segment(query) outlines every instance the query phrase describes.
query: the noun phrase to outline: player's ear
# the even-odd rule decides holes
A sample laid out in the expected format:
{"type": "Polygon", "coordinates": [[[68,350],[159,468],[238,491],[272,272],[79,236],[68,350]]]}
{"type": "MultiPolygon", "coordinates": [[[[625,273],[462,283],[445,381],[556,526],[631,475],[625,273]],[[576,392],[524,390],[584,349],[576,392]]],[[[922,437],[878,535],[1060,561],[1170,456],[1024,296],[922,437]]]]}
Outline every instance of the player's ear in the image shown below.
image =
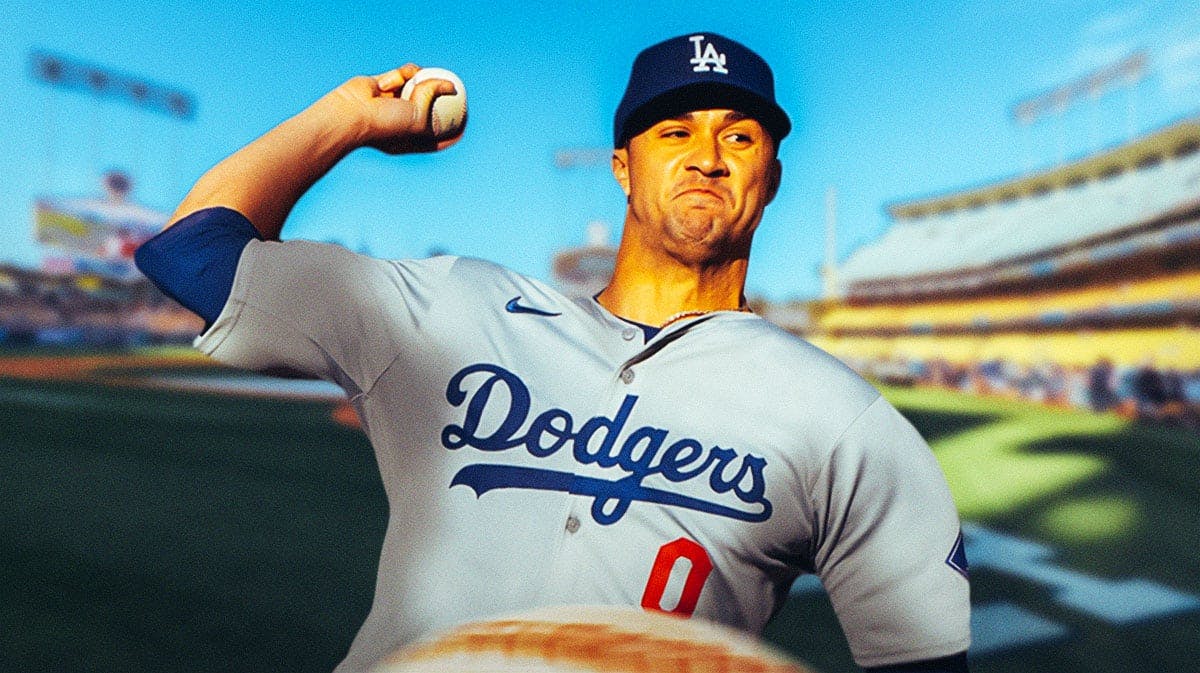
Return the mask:
{"type": "Polygon", "coordinates": [[[615,148],[611,158],[611,166],[613,174],[628,199],[630,193],[628,159],[628,148],[615,148]]]}

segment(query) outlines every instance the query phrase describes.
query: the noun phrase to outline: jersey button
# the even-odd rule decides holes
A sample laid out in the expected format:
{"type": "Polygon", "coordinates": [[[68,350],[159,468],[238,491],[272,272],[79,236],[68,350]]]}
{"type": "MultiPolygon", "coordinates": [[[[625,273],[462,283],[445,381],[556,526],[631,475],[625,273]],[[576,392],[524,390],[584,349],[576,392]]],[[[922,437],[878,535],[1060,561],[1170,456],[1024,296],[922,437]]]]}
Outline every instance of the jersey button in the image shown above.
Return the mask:
{"type": "Polygon", "coordinates": [[[579,529],[581,524],[579,519],[573,515],[568,517],[566,523],[565,528],[568,533],[572,534],[576,533],[579,529]]]}
{"type": "Polygon", "coordinates": [[[620,375],[620,379],[626,384],[631,384],[635,377],[633,370],[630,368],[626,368],[621,371],[620,375]]]}
{"type": "Polygon", "coordinates": [[[632,327],[624,329],[622,333],[622,338],[627,341],[632,341],[636,337],[637,333],[637,329],[632,327]]]}

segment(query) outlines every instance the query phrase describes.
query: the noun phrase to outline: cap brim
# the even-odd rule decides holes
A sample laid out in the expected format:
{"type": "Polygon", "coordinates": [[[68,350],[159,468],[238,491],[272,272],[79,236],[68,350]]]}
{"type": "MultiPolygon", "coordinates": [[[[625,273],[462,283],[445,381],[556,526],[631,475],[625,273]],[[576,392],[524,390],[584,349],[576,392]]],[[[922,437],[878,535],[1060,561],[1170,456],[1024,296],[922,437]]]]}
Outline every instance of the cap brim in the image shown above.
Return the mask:
{"type": "Polygon", "coordinates": [[[631,138],[643,132],[658,122],[698,110],[719,109],[729,109],[744,113],[762,123],[777,145],[791,131],[791,123],[786,114],[775,104],[745,89],[717,82],[696,82],[662,94],[639,106],[626,120],[621,133],[616,139],[615,147],[624,147],[631,138]]]}

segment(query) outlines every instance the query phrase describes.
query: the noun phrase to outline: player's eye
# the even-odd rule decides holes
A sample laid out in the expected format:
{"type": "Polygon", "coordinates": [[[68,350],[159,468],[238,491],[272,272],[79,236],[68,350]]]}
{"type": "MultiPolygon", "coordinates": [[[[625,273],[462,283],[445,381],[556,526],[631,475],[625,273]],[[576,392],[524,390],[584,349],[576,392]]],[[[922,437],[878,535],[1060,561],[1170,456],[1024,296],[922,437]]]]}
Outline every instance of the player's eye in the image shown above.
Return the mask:
{"type": "Polygon", "coordinates": [[[680,128],[667,128],[660,132],[660,137],[667,138],[685,138],[689,136],[689,134],[687,130],[680,128]]]}
{"type": "Polygon", "coordinates": [[[726,134],[726,139],[730,142],[736,145],[747,145],[752,143],[755,141],[755,137],[751,133],[737,131],[726,134]]]}

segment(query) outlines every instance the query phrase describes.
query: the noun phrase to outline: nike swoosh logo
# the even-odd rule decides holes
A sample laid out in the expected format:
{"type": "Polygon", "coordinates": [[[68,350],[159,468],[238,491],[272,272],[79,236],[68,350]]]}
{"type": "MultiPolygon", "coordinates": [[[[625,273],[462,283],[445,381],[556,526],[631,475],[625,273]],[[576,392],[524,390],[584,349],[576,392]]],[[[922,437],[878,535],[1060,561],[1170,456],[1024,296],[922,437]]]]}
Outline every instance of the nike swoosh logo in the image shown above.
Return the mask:
{"type": "Polygon", "coordinates": [[[520,313],[551,317],[558,316],[562,313],[551,312],[536,308],[522,305],[518,302],[522,297],[519,295],[506,302],[505,309],[507,312],[516,314],[520,313]]]}

